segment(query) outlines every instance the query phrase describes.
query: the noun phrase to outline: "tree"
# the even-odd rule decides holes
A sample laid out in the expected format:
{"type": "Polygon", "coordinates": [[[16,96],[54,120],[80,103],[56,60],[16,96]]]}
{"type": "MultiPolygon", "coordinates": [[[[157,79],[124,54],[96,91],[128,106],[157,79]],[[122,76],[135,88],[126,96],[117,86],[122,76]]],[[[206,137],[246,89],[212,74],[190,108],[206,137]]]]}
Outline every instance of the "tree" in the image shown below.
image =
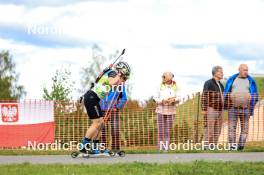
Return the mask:
{"type": "MultiPolygon", "coordinates": [[[[94,82],[97,77],[103,69],[102,65],[107,61],[109,61],[110,60],[112,56],[108,57],[109,58],[102,56],[101,51],[102,51],[100,47],[98,45],[94,45],[92,49],[92,58],[89,63],[89,66],[87,67],[82,68],[81,73],[81,77],[82,77],[81,81],[81,85],[83,89],[88,89],[90,86],[92,82],[94,82]]],[[[82,93],[84,93],[83,91],[82,93]]]]}
{"type": "Polygon", "coordinates": [[[26,93],[23,86],[22,85],[18,85],[17,82],[19,78],[19,74],[15,72],[16,67],[15,62],[14,64],[13,59],[9,52],[10,51],[2,51],[0,54],[0,99],[17,100],[21,98],[22,96],[26,94],[26,93]]]}
{"type": "Polygon", "coordinates": [[[71,94],[73,90],[73,84],[75,83],[70,80],[71,74],[71,72],[67,69],[59,69],[61,70],[56,70],[55,76],[52,78],[52,82],[53,82],[51,91],[49,92],[47,88],[45,86],[43,89],[44,95],[43,93],[43,98],[46,100],[55,100],[68,101],[72,99],[72,98],[71,94]]]}

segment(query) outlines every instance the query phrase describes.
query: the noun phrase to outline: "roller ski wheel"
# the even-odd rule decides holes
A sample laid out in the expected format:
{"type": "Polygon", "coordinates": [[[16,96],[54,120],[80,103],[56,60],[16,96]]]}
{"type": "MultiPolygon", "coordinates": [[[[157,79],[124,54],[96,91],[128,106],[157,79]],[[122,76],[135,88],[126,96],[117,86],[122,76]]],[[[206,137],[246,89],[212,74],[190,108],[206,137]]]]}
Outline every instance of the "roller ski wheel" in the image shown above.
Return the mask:
{"type": "Polygon", "coordinates": [[[78,152],[72,152],[71,155],[72,158],[76,158],[82,153],[78,152]]]}
{"type": "Polygon", "coordinates": [[[89,156],[89,153],[77,152],[72,152],[71,155],[72,158],[79,158],[77,157],[85,158],[89,158],[90,154],[89,156]]]}
{"type": "Polygon", "coordinates": [[[119,157],[125,157],[125,151],[118,151],[117,154],[119,157]]]}
{"type": "Polygon", "coordinates": [[[113,157],[117,154],[115,152],[111,151],[109,151],[108,155],[109,153],[110,157],[113,157]]]}

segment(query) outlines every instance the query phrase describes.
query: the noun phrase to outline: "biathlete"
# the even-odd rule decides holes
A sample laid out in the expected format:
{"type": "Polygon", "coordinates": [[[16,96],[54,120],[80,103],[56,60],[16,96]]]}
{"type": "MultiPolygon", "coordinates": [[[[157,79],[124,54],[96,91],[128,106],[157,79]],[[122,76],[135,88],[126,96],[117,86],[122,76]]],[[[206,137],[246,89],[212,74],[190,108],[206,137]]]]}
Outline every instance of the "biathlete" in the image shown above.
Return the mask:
{"type": "MultiPolygon", "coordinates": [[[[82,153],[93,154],[97,154],[102,153],[97,145],[101,145],[99,139],[101,135],[101,131],[103,127],[104,123],[104,118],[103,113],[100,106],[100,100],[104,99],[110,91],[123,83],[129,78],[130,74],[130,67],[126,62],[120,61],[114,67],[114,69],[110,69],[102,75],[96,84],[89,90],[85,93],[82,99],[88,115],[92,122],[91,126],[87,130],[85,136],[82,141],[80,151],[82,153]]],[[[110,153],[106,148],[103,153],[110,153]]],[[[114,101],[111,103],[115,103],[114,101]]]]}

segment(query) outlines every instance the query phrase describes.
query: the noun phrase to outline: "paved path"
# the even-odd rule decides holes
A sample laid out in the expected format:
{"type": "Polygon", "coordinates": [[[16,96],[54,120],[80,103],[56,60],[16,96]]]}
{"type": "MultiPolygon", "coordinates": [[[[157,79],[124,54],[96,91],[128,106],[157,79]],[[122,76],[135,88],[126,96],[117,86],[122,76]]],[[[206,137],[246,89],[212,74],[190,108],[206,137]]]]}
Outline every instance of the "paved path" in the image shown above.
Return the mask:
{"type": "Polygon", "coordinates": [[[199,153],[163,154],[129,154],[124,157],[115,157],[87,158],[76,158],[74,159],[69,156],[65,155],[52,155],[30,156],[0,156],[0,164],[22,163],[27,162],[35,164],[63,163],[64,164],[78,164],[82,163],[87,164],[97,163],[95,164],[125,163],[140,162],[153,163],[184,162],[189,162],[197,160],[212,161],[260,161],[264,162],[264,152],[260,153],[259,151],[254,153],[199,153]]]}

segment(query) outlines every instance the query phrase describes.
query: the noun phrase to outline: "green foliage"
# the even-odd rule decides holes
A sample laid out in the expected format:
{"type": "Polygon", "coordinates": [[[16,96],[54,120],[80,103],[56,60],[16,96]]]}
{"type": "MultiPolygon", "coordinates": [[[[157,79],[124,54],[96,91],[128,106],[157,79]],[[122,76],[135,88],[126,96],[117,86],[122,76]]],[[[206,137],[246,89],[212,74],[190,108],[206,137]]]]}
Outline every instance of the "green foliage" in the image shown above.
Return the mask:
{"type": "Polygon", "coordinates": [[[70,81],[71,73],[68,69],[61,69],[56,71],[55,75],[52,79],[53,85],[52,83],[52,88],[50,92],[48,90],[45,86],[43,89],[43,98],[46,100],[52,100],[67,101],[71,99],[71,94],[73,90],[73,86],[74,82],[70,81]]]}
{"type": "Polygon", "coordinates": [[[0,54],[0,99],[16,100],[21,98],[22,96],[26,94],[26,93],[23,86],[22,85],[18,85],[17,83],[19,76],[20,75],[15,72],[16,66],[11,55],[10,55],[9,51],[2,51],[0,54]]]}
{"type": "Polygon", "coordinates": [[[264,77],[257,77],[253,79],[257,80],[256,81],[258,90],[261,95],[264,95],[264,77]]]}
{"type": "Polygon", "coordinates": [[[86,67],[82,68],[81,73],[81,84],[83,89],[87,89],[90,87],[91,83],[93,83],[97,77],[104,68],[102,65],[106,64],[104,63],[110,60],[111,56],[107,58],[107,57],[102,56],[101,52],[101,48],[99,46],[95,45],[94,45],[92,49],[92,57],[89,61],[89,65],[86,67]]]}

